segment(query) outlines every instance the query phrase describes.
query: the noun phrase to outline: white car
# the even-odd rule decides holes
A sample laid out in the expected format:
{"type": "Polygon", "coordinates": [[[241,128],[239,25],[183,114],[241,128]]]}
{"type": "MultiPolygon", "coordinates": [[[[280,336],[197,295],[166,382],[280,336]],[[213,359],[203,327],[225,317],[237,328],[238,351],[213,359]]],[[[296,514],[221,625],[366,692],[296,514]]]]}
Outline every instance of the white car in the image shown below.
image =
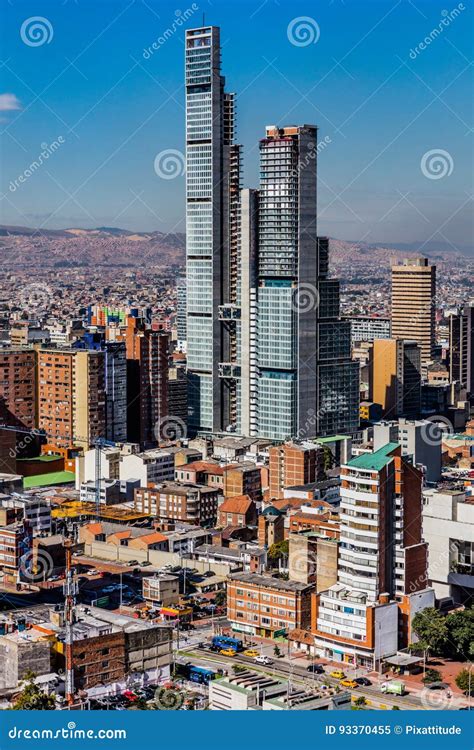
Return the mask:
{"type": "Polygon", "coordinates": [[[254,661],[259,664],[266,665],[271,665],[273,664],[273,660],[269,657],[264,655],[260,655],[256,657],[255,657],[254,661]]]}

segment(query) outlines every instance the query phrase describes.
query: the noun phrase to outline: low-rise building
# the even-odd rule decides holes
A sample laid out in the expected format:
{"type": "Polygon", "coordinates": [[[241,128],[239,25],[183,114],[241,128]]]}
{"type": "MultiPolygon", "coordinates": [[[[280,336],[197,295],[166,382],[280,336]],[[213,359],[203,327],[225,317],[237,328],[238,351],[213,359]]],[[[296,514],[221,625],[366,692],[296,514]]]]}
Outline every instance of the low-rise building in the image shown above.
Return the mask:
{"type": "Polygon", "coordinates": [[[143,578],[143,596],[145,600],[151,607],[156,608],[162,606],[167,607],[179,604],[179,577],[167,574],[162,574],[152,577],[147,577],[143,578]]]}
{"type": "Polygon", "coordinates": [[[164,522],[179,522],[201,526],[207,526],[214,525],[217,519],[218,502],[220,495],[219,490],[214,488],[195,484],[181,484],[171,482],[155,487],[140,488],[135,491],[135,508],[137,512],[149,514],[164,522]]]}
{"type": "Polygon", "coordinates": [[[311,592],[315,589],[312,585],[249,573],[233,573],[228,576],[227,597],[227,615],[233,629],[245,633],[267,637],[273,637],[295,628],[309,629],[311,618],[311,592]]]}
{"type": "Polygon", "coordinates": [[[227,497],[219,507],[218,512],[218,526],[224,527],[227,526],[252,526],[256,524],[257,520],[256,504],[249,495],[227,497]]]}

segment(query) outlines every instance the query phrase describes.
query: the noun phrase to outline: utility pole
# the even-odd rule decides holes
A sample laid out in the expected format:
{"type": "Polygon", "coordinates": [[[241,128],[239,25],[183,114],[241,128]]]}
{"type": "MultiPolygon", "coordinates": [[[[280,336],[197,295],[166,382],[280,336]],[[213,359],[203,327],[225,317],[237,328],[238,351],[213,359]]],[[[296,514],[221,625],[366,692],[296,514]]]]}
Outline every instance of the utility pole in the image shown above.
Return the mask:
{"type": "Polygon", "coordinates": [[[77,583],[74,578],[71,563],[72,554],[71,549],[73,541],[67,538],[64,542],[66,561],[66,574],[65,583],[63,588],[64,596],[64,611],[66,632],[65,639],[66,680],[65,688],[67,703],[71,706],[74,702],[74,677],[72,652],[73,646],[73,626],[75,618],[75,599],[77,592],[77,583]]]}

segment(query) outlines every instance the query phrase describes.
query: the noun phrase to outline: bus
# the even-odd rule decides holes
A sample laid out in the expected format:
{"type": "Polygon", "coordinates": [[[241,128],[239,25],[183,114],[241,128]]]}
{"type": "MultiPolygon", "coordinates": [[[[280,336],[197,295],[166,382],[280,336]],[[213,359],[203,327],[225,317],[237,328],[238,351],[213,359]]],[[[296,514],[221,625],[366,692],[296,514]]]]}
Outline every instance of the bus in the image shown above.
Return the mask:
{"type": "Polygon", "coordinates": [[[216,673],[209,669],[202,667],[196,666],[188,662],[185,664],[176,664],[176,670],[179,675],[190,681],[200,684],[207,684],[216,677],[216,673]]]}
{"type": "Polygon", "coordinates": [[[237,652],[243,651],[243,644],[240,639],[228,636],[218,635],[212,638],[212,649],[218,651],[220,650],[231,649],[237,652]]]}

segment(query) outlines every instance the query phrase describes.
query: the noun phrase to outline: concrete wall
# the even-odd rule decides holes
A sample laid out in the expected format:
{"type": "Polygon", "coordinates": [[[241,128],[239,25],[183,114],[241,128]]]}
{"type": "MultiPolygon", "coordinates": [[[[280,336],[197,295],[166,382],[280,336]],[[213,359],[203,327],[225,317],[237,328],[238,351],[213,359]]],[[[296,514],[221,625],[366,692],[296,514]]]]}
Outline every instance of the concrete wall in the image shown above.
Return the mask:
{"type": "Polygon", "coordinates": [[[138,560],[139,562],[148,561],[157,567],[161,567],[165,565],[184,565],[189,568],[195,568],[201,573],[211,570],[218,575],[225,576],[231,572],[231,565],[223,562],[203,561],[182,558],[179,554],[154,550],[145,551],[112,545],[105,542],[94,542],[89,544],[84,544],[84,553],[88,556],[106,561],[114,561],[127,563],[131,560],[138,560]]]}

